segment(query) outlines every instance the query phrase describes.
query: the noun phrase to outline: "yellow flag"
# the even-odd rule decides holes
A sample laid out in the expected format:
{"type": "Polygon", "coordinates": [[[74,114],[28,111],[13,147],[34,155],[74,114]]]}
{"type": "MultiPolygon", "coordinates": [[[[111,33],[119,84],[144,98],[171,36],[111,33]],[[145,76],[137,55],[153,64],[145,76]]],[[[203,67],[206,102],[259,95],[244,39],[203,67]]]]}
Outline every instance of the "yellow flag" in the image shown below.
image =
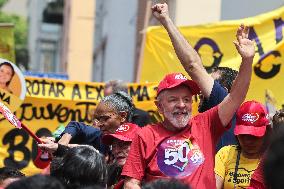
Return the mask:
{"type": "MultiPolygon", "coordinates": [[[[284,80],[284,42],[283,37],[284,15],[284,6],[273,11],[257,16],[240,20],[228,21],[224,21],[211,24],[192,26],[178,27],[181,32],[199,54],[205,67],[209,69],[215,66],[228,67],[238,70],[241,62],[241,58],[234,46],[233,41],[235,40],[236,30],[242,22],[250,27],[249,38],[253,40],[256,44],[256,55],[254,59],[252,79],[246,100],[253,99],[265,103],[264,93],[267,88],[274,94],[278,103],[277,106],[279,108],[284,98],[284,90],[283,86],[284,80]]],[[[167,73],[174,72],[181,72],[185,74],[185,72],[175,53],[169,37],[166,31],[163,27],[148,27],[146,38],[140,82],[159,82],[167,73]]]]}

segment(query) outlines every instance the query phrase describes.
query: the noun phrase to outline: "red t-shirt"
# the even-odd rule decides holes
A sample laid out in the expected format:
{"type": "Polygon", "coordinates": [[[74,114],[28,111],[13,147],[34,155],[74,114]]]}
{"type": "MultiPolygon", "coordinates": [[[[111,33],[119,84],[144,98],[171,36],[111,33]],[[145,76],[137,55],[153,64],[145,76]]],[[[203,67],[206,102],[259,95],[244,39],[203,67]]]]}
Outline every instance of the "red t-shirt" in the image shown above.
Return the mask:
{"type": "Polygon", "coordinates": [[[254,172],[251,177],[250,184],[249,188],[247,189],[264,189],[268,188],[265,183],[264,178],[263,172],[264,162],[264,158],[262,158],[257,168],[254,172]]]}
{"type": "Polygon", "coordinates": [[[166,130],[161,123],[156,125],[148,125],[140,130],[132,142],[130,151],[126,163],[123,168],[122,175],[137,179],[143,181],[148,182],[156,179],[173,177],[179,179],[188,184],[194,189],[211,189],[216,187],[214,172],[214,160],[216,143],[219,138],[226,129],[223,127],[219,118],[217,106],[207,111],[199,114],[191,119],[188,126],[182,132],[174,132],[166,130]]]}

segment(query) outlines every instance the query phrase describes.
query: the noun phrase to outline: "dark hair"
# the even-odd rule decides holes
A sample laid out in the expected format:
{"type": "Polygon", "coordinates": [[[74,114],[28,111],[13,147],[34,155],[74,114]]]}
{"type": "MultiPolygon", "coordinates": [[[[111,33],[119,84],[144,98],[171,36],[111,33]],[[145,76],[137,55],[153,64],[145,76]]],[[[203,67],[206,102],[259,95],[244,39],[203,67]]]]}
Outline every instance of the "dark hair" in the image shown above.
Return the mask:
{"type": "MultiPolygon", "coordinates": [[[[283,126],[284,122],[284,109],[279,109],[281,110],[278,110],[275,114],[272,119],[272,123],[274,132],[276,132],[280,130],[281,126],[283,126]]],[[[281,130],[282,132],[282,129],[281,130]]]]}
{"type": "Polygon", "coordinates": [[[238,71],[232,69],[228,67],[215,67],[212,69],[212,73],[215,72],[219,72],[220,76],[218,79],[216,79],[223,87],[227,88],[228,92],[230,92],[233,82],[238,74],[238,71]]]}
{"type": "MultiPolygon", "coordinates": [[[[12,71],[12,75],[11,80],[12,78],[14,76],[15,72],[14,67],[10,64],[12,63],[6,62],[4,62],[0,64],[0,68],[1,67],[4,65],[9,66],[10,67],[12,71]]],[[[6,86],[8,86],[9,85],[11,81],[10,79],[10,81],[6,82],[6,86]]]]}
{"type": "Polygon", "coordinates": [[[273,189],[283,189],[284,187],[284,147],[283,149],[284,143],[284,133],[283,131],[284,127],[279,127],[279,130],[283,130],[282,131],[274,135],[269,148],[266,154],[265,160],[264,163],[264,175],[267,187],[273,189]]]}
{"type": "Polygon", "coordinates": [[[119,180],[121,175],[122,169],[123,168],[115,163],[111,163],[113,164],[109,164],[107,165],[108,177],[107,182],[107,186],[110,187],[116,184],[119,180]]]}
{"type": "Polygon", "coordinates": [[[0,169],[0,183],[4,181],[5,179],[10,178],[20,178],[25,177],[25,174],[24,174],[17,169],[16,168],[8,167],[3,167],[1,168],[0,169]]]}
{"type": "Polygon", "coordinates": [[[64,189],[64,187],[56,178],[46,175],[42,175],[38,174],[33,176],[24,178],[14,182],[10,184],[5,188],[7,189],[47,189],[64,189]]]}
{"type": "Polygon", "coordinates": [[[176,179],[159,179],[157,180],[156,180],[152,182],[145,184],[147,185],[142,186],[142,189],[166,189],[164,188],[169,189],[190,189],[190,186],[185,184],[180,181],[176,179]]]}
{"type": "Polygon", "coordinates": [[[74,189],[85,186],[97,185],[106,186],[106,173],[107,175],[106,166],[104,160],[102,156],[94,147],[85,145],[81,145],[70,149],[64,156],[58,168],[51,172],[51,175],[57,178],[64,184],[66,188],[70,189],[74,189]]]}
{"type": "Polygon", "coordinates": [[[132,98],[126,93],[122,91],[119,91],[111,95],[105,97],[100,101],[102,102],[109,105],[118,113],[123,111],[127,113],[127,120],[128,122],[132,122],[133,113],[134,109],[134,105],[132,101],[132,98]]]}
{"type": "Polygon", "coordinates": [[[59,166],[60,167],[63,157],[55,156],[52,160],[50,164],[50,173],[52,173],[57,170],[58,170],[59,166]]]}

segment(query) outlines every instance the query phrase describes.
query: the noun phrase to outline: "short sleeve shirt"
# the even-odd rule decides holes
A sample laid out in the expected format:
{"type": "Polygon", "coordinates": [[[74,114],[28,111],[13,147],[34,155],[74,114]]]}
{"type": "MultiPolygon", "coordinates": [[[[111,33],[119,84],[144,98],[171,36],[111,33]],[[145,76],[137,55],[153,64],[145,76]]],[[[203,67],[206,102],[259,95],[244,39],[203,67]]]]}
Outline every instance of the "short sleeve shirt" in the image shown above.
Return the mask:
{"type": "Polygon", "coordinates": [[[141,129],[132,142],[130,151],[125,166],[124,164],[122,175],[126,176],[147,182],[161,178],[177,178],[190,185],[195,189],[215,188],[216,186],[214,172],[214,164],[215,146],[218,139],[225,129],[222,125],[218,115],[218,108],[215,107],[192,118],[188,126],[182,132],[173,132],[165,129],[161,124],[153,125],[149,125],[141,129]]]}
{"type": "MultiPolygon", "coordinates": [[[[234,189],[234,177],[236,165],[238,151],[236,145],[230,145],[232,146],[227,146],[220,149],[216,155],[215,160],[215,168],[214,170],[217,175],[224,179],[224,188],[229,189],[234,189]]],[[[253,173],[256,169],[259,163],[259,159],[251,159],[245,158],[241,153],[238,167],[237,171],[236,184],[236,189],[240,189],[249,187],[251,177],[253,173]]]]}

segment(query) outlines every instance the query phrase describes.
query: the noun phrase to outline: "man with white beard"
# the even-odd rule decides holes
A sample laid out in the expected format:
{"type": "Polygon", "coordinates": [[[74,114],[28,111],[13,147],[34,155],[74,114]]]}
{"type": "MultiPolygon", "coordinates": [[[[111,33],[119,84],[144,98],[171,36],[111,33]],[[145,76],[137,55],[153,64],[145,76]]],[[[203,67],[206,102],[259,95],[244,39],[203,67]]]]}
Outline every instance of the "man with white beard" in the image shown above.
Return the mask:
{"type": "Polygon", "coordinates": [[[206,71],[197,52],[192,48],[173,23],[169,17],[167,4],[157,4],[152,7],[153,15],[158,19],[168,32],[178,58],[185,69],[194,81],[188,79],[183,75],[179,73],[168,74],[158,85],[156,104],[159,112],[163,115],[164,119],[162,122],[154,125],[149,125],[141,129],[133,140],[126,164],[124,166],[122,174],[125,178],[124,188],[130,189],[141,188],[141,183],[151,181],[162,178],[176,178],[189,185],[194,189],[211,189],[216,188],[214,172],[214,159],[216,143],[218,139],[227,128],[235,112],[245,98],[249,87],[252,71],[252,63],[255,52],[254,43],[248,39],[248,28],[241,24],[237,31],[237,39],[234,43],[238,52],[242,56],[242,61],[237,78],[235,80],[230,92],[220,104],[205,112],[201,113],[194,117],[191,117],[192,107],[192,96],[198,94],[200,90],[206,95],[210,95],[214,81],[213,79],[206,71]]]}

